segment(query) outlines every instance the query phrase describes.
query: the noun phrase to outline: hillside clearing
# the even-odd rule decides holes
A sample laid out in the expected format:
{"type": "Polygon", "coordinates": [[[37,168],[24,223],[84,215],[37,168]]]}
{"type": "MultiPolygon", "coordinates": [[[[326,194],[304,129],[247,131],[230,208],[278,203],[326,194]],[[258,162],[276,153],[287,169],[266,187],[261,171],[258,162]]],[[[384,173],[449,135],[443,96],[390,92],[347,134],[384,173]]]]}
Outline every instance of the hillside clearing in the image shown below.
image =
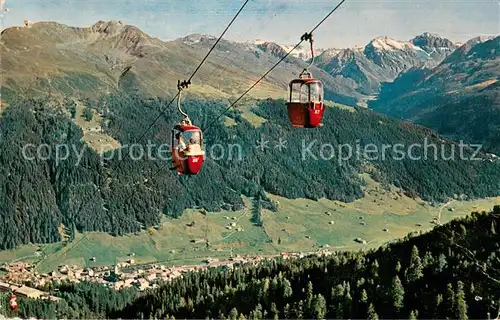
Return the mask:
{"type": "Polygon", "coordinates": [[[93,115],[91,121],[87,121],[83,118],[83,114],[86,107],[81,104],[82,103],[76,102],[76,113],[74,122],[82,129],[83,133],[83,138],[88,145],[98,153],[104,153],[104,152],[120,148],[120,143],[116,140],[110,136],[102,132],[101,123],[102,117],[94,112],[96,110],[90,109],[93,115]]]}

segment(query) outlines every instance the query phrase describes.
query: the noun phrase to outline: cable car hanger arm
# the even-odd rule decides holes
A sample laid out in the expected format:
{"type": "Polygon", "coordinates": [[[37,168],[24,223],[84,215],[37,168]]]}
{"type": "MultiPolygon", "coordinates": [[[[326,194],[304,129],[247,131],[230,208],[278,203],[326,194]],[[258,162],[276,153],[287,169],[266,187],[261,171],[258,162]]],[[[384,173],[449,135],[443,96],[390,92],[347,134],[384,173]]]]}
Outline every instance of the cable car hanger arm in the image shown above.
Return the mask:
{"type": "Polygon", "coordinates": [[[304,69],[299,76],[301,78],[305,75],[310,78],[311,76],[309,69],[314,63],[315,56],[314,51],[313,43],[314,41],[312,32],[308,33],[306,31],[301,37],[301,42],[305,41],[309,41],[310,45],[311,53],[311,60],[308,66],[305,68],[304,69]]]}
{"type": "Polygon", "coordinates": [[[188,115],[182,110],[180,102],[183,88],[188,88],[188,87],[191,83],[191,81],[189,80],[185,81],[187,80],[182,81],[182,83],[179,79],[178,82],[177,86],[178,92],[177,107],[180,113],[184,116],[184,120],[187,124],[191,125],[191,122],[188,115]]]}

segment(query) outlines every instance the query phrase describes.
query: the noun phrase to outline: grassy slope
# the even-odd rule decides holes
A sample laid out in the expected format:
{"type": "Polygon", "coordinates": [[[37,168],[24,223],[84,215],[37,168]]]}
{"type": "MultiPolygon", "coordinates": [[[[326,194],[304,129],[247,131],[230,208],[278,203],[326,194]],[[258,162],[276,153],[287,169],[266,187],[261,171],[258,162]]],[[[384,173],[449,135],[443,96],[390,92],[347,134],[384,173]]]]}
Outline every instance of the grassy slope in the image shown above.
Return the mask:
{"type": "Polygon", "coordinates": [[[101,127],[101,116],[97,114],[92,109],[93,117],[91,121],[86,121],[82,116],[85,108],[82,104],[78,102],[76,108],[76,113],[74,121],[83,131],[83,138],[89,147],[100,153],[115,149],[120,148],[120,143],[109,135],[103,133],[101,127]]]}
{"type": "Polygon", "coordinates": [[[211,213],[205,216],[194,210],[187,210],[183,216],[176,220],[164,220],[158,230],[152,228],[136,234],[116,238],[104,233],[92,233],[78,234],[74,242],[65,246],[61,243],[40,246],[34,245],[23,246],[15,250],[0,252],[0,262],[5,262],[24,257],[26,261],[38,261],[38,270],[44,272],[51,271],[61,264],[75,264],[81,266],[110,265],[128,259],[128,254],[134,252],[136,263],[160,262],[175,265],[200,263],[206,257],[229,257],[232,249],[234,254],[276,254],[283,251],[292,252],[304,252],[315,251],[327,243],[331,249],[350,250],[357,250],[368,247],[376,247],[384,243],[404,236],[410,232],[430,229],[433,225],[432,220],[441,212],[441,223],[477,211],[489,210],[496,204],[500,204],[500,197],[473,201],[456,201],[449,203],[446,208],[434,207],[423,201],[400,196],[397,189],[386,191],[378,184],[364,176],[368,183],[365,189],[366,197],[351,203],[345,203],[323,199],[317,202],[304,199],[292,200],[274,196],[270,196],[279,202],[279,211],[275,213],[263,210],[264,228],[253,226],[250,220],[250,199],[244,199],[247,206],[243,211],[211,213]],[[233,222],[244,231],[228,230],[226,226],[233,222]],[[34,253],[40,247],[46,255],[42,258],[35,257],[34,253]],[[358,237],[367,240],[367,246],[352,241],[358,237]],[[205,245],[205,229],[210,245],[208,250],[205,245]],[[193,227],[186,226],[193,221],[196,223],[193,227]],[[89,261],[91,257],[96,257],[96,262],[89,261]],[[453,212],[447,209],[454,208],[453,212]],[[334,221],[333,225],[328,223],[334,221]]]}

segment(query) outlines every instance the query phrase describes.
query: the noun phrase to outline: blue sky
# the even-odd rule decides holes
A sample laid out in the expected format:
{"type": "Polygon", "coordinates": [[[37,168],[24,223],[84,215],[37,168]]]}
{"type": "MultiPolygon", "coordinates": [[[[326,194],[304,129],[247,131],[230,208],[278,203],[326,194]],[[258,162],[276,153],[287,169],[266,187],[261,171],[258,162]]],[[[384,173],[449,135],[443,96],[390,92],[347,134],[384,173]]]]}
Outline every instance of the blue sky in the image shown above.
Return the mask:
{"type": "MultiPolygon", "coordinates": [[[[479,35],[500,35],[500,3],[496,0],[347,0],[342,7],[327,20],[315,33],[316,47],[350,47],[356,45],[364,45],[375,37],[384,35],[403,40],[407,40],[426,31],[444,36],[454,41],[464,41],[479,35]]],[[[74,26],[89,26],[100,20],[119,20],[137,26],[149,34],[165,40],[176,38],[192,33],[219,35],[241,5],[244,0],[145,0],[141,1],[123,0],[7,0],[4,6],[10,10],[3,14],[3,28],[22,24],[26,17],[31,21],[54,21],[74,26]]],[[[225,37],[237,41],[262,39],[274,41],[285,44],[294,44],[304,32],[309,30],[332,8],[341,0],[251,0],[225,37]]]]}

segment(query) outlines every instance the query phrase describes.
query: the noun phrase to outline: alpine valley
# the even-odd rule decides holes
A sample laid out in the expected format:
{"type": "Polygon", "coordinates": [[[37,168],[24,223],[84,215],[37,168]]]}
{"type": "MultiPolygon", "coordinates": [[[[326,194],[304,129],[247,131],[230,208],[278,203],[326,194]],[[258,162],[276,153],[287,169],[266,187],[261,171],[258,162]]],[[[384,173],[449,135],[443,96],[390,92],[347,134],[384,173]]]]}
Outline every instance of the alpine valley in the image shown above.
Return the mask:
{"type": "Polygon", "coordinates": [[[171,128],[181,120],[174,103],[168,104],[177,92],[177,81],[187,79],[218,38],[197,33],[166,42],[119,21],[102,21],[81,29],[52,22],[37,22],[25,27],[10,27],[1,32],[0,195],[0,262],[24,261],[33,264],[38,275],[56,274],[61,264],[90,269],[134,259],[136,264],[200,265],[205,258],[227,259],[236,255],[275,256],[285,252],[314,252],[330,248],[344,251],[375,250],[339,253],[330,261],[310,257],[305,268],[294,262],[270,262],[256,269],[242,269],[227,277],[208,272],[190,276],[152,294],[136,296],[128,291],[110,293],[92,285],[81,291],[76,283],[58,286],[58,295],[69,302],[64,306],[42,308],[26,299],[24,316],[55,317],[56,308],[62,317],[229,317],[278,318],[371,317],[415,318],[419,308],[423,317],[448,317],[465,319],[457,306],[463,301],[471,302],[470,316],[483,317],[496,310],[495,294],[486,277],[498,262],[498,213],[500,202],[500,50],[500,37],[475,38],[461,45],[427,32],[408,40],[397,40],[381,35],[362,47],[317,49],[312,74],[324,84],[326,108],[321,129],[292,129],[287,116],[285,101],[289,84],[311,60],[306,43],[293,52],[220,119],[220,114],[294,46],[263,41],[239,42],[221,40],[183,94],[182,104],[194,123],[203,128],[207,157],[198,176],[177,176],[166,159],[122,159],[139,139],[142,146],[150,144],[155,155],[163,144],[169,144],[171,128]],[[446,157],[427,158],[427,149],[413,149],[414,157],[398,159],[394,150],[385,146],[424,144],[435,144],[446,157]],[[374,145],[388,154],[383,157],[345,156],[345,145],[363,147],[374,145]],[[331,276],[324,284],[317,275],[333,268],[345,270],[347,276],[331,276]],[[26,158],[26,145],[31,145],[31,157],[40,145],[46,146],[41,157],[26,158]],[[72,146],[63,162],[56,156],[60,145],[72,146]],[[89,299],[98,295],[110,305],[95,305],[89,299]],[[473,281],[453,282],[453,272],[473,281]],[[482,144],[482,149],[463,148],[463,144],[482,144]],[[324,158],[324,145],[337,152],[324,158]],[[462,157],[450,159],[449,154],[460,149],[462,157]],[[462,250],[468,240],[474,245],[472,251],[462,250]],[[250,285],[242,284],[245,277],[254,277],[250,285]],[[186,282],[203,289],[193,292],[186,282]],[[378,283],[393,289],[382,292],[378,283]],[[243,301],[246,294],[260,298],[243,301]],[[402,240],[409,232],[419,236],[402,240]],[[482,294],[485,301],[471,301],[482,294]],[[429,304],[419,305],[421,295],[429,304]]]}

